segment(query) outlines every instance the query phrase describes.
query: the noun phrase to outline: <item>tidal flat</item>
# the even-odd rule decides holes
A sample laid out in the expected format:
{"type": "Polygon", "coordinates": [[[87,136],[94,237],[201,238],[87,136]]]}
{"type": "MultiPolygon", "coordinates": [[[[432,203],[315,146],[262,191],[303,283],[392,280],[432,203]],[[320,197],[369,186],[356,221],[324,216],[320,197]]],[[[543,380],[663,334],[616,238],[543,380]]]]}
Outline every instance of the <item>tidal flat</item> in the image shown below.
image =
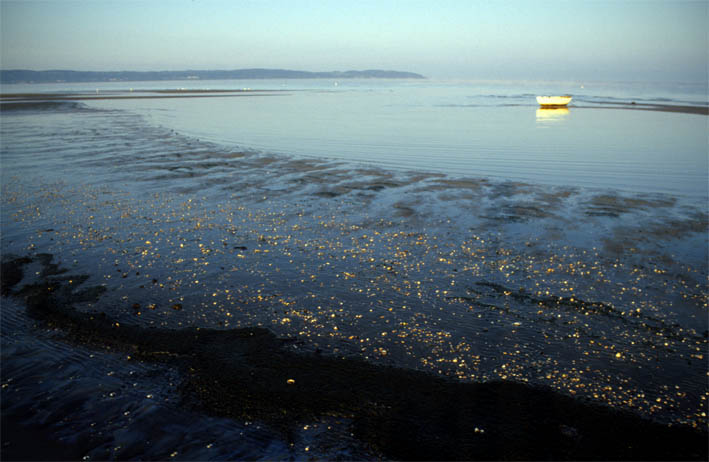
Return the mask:
{"type": "Polygon", "coordinates": [[[29,450],[7,438],[6,428],[29,428],[64,448],[69,458],[120,459],[140,457],[161,459],[388,458],[639,459],[706,458],[707,398],[707,204],[676,195],[536,184],[417,171],[394,171],[372,165],[237,150],[179,134],[124,111],[92,109],[74,101],[2,113],[2,244],[3,270],[2,361],[3,453],[17,455],[29,450]],[[595,453],[609,434],[617,435],[606,453],[595,453]],[[242,341],[246,334],[255,334],[257,343],[242,341]]]}

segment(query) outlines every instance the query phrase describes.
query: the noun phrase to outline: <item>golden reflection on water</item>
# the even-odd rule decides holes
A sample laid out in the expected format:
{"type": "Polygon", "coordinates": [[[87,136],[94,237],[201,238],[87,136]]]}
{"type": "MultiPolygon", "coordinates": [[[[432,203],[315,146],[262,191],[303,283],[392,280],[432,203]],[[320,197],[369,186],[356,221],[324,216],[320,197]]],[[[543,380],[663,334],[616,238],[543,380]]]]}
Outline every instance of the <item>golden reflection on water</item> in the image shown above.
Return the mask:
{"type": "Polygon", "coordinates": [[[538,108],[536,111],[536,121],[539,123],[555,123],[567,120],[570,112],[568,108],[538,108]]]}

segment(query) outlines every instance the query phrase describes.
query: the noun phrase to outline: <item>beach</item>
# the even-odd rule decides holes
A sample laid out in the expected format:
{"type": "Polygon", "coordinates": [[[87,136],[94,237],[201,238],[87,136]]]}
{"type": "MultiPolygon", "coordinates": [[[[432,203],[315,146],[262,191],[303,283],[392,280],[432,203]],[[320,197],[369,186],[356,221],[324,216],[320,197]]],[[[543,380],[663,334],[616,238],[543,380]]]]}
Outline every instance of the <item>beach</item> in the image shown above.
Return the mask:
{"type": "MultiPolygon", "coordinates": [[[[701,194],[634,188],[587,187],[576,181],[535,182],[522,179],[418,169],[246,149],[181,132],[163,124],[173,114],[152,109],[141,114],[88,101],[89,96],[25,96],[22,102],[2,102],[3,426],[25,426],[65,449],[68,457],[213,459],[222,458],[431,459],[437,452],[451,458],[573,459],[586,458],[706,458],[707,391],[707,206],[701,194]],[[600,453],[610,434],[625,435],[600,453]]],[[[705,117],[702,109],[681,110],[688,105],[649,102],[621,107],[668,112],[665,117],[705,117]]],[[[613,104],[581,107],[570,111],[612,111],[613,104]]],[[[232,92],[256,103],[268,93],[232,92]]],[[[173,90],[124,103],[142,104],[173,90]]],[[[209,96],[198,92],[178,96],[209,96]]]]}

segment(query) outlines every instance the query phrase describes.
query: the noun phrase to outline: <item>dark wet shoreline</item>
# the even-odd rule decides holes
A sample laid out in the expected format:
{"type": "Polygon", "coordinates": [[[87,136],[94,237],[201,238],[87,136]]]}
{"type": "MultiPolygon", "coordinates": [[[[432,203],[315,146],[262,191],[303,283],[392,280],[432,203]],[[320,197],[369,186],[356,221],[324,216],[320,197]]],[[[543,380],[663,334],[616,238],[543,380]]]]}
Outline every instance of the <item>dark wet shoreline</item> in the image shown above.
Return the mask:
{"type": "Polygon", "coordinates": [[[233,90],[221,91],[216,93],[212,92],[189,91],[179,91],[162,90],[149,93],[159,93],[150,95],[132,94],[119,95],[107,93],[92,95],[68,94],[38,94],[0,95],[0,111],[8,111],[39,108],[53,104],[61,104],[62,102],[77,101],[123,100],[162,99],[191,98],[214,98],[271,96],[288,95],[280,90],[267,91],[233,90]]]}
{"type": "Polygon", "coordinates": [[[709,106],[675,105],[665,104],[645,103],[627,102],[604,101],[597,103],[600,105],[572,105],[571,108],[576,109],[621,109],[628,110],[651,111],[690,114],[705,115],[709,115],[709,106]]]}
{"type": "Polygon", "coordinates": [[[323,415],[342,415],[352,419],[353,434],[387,458],[406,460],[589,460],[707,460],[706,434],[686,426],[657,424],[624,411],[582,401],[545,388],[506,381],[462,383],[420,372],[370,364],[361,360],[322,354],[293,353],[282,346],[298,339],[280,339],[263,327],[220,330],[192,328],[178,330],[147,328],[121,324],[102,313],[76,311],[72,304],[100,297],[103,287],[81,288],[81,281],[88,278],[72,274],[53,263],[49,254],[5,260],[2,266],[2,292],[24,300],[29,315],[44,325],[64,332],[66,341],[95,348],[122,351],[142,361],[179,364],[184,381],[180,389],[186,400],[212,415],[261,420],[288,438],[296,424],[323,415]],[[42,277],[37,282],[19,287],[25,265],[41,263],[42,277]]]}

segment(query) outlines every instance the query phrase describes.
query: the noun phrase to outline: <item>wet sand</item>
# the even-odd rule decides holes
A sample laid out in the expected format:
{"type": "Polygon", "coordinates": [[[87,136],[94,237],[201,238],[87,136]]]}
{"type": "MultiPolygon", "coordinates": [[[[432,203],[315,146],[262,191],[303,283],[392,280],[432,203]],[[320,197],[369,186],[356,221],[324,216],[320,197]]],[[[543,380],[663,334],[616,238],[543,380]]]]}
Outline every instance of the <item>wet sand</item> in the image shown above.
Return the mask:
{"type": "MultiPolygon", "coordinates": [[[[373,365],[360,360],[322,354],[293,353],[282,347],[293,339],[280,339],[267,329],[257,328],[219,330],[194,328],[174,330],[144,328],[120,323],[102,313],[77,311],[71,304],[98,298],[105,290],[102,286],[83,288],[81,281],[89,277],[73,274],[53,263],[51,255],[39,255],[43,277],[34,284],[18,287],[24,267],[33,262],[29,257],[5,261],[2,270],[3,292],[26,299],[29,316],[65,333],[66,341],[123,351],[143,361],[176,362],[186,378],[180,392],[208,412],[234,418],[260,419],[288,437],[300,423],[325,415],[344,415],[351,419],[355,435],[385,457],[400,460],[580,460],[707,460],[707,434],[688,427],[667,427],[609,407],[585,403],[546,388],[501,381],[472,384],[440,378],[422,372],[373,365]]],[[[22,455],[22,449],[12,445],[9,455],[22,455]]]]}

